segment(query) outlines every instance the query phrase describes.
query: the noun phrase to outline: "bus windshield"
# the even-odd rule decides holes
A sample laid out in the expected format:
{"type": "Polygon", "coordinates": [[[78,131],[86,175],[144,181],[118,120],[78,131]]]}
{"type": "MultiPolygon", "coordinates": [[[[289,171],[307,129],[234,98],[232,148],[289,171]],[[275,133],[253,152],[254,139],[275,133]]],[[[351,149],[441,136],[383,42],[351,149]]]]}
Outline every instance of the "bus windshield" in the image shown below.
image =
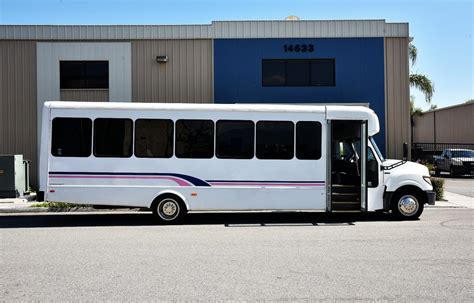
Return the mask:
{"type": "Polygon", "coordinates": [[[374,137],[369,137],[369,139],[377,154],[379,158],[382,162],[385,161],[385,160],[376,143],[374,139],[372,138],[374,137]]]}

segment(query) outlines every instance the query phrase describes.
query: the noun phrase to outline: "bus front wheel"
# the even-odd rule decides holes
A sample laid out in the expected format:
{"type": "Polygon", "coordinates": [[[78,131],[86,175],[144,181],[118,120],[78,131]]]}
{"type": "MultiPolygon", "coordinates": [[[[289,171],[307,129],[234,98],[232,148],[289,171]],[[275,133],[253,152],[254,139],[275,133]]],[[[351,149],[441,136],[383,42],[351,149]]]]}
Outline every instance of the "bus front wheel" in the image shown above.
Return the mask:
{"type": "Polygon", "coordinates": [[[400,190],[393,196],[392,205],[392,213],[397,219],[406,220],[414,220],[418,218],[423,211],[424,207],[424,201],[421,194],[417,191],[400,190]]]}
{"type": "Polygon", "coordinates": [[[174,195],[162,195],[155,199],[151,207],[154,216],[158,219],[160,223],[167,224],[175,224],[181,221],[186,213],[186,207],[183,201],[178,197],[174,195]]]}

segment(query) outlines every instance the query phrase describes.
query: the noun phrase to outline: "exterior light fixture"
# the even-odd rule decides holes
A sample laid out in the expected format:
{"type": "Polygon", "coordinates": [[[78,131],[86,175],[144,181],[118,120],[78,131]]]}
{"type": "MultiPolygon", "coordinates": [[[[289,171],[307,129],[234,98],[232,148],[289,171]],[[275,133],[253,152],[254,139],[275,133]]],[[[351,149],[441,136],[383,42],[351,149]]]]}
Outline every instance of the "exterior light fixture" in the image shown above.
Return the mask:
{"type": "Polygon", "coordinates": [[[156,56],[156,62],[159,63],[166,63],[168,60],[168,56],[164,55],[160,56],[156,56]]]}

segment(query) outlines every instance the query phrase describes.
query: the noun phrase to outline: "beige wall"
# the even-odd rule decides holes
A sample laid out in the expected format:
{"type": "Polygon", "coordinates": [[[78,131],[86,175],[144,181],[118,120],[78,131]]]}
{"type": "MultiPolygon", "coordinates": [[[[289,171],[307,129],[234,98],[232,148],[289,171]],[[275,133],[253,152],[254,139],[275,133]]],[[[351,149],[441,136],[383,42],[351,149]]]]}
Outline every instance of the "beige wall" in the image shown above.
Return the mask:
{"type": "Polygon", "coordinates": [[[471,103],[428,112],[414,118],[414,142],[419,143],[465,143],[474,144],[474,103],[471,103]]]}
{"type": "Polygon", "coordinates": [[[386,135],[387,157],[400,159],[403,155],[403,141],[411,144],[410,131],[409,89],[409,79],[408,38],[385,38],[385,85],[386,125],[386,135]]]}
{"type": "Polygon", "coordinates": [[[213,99],[212,92],[212,40],[137,40],[132,42],[132,102],[202,103],[211,103],[213,99]],[[155,58],[159,55],[167,55],[169,59],[167,63],[156,63],[155,58]]]}
{"type": "Polygon", "coordinates": [[[31,160],[31,185],[37,186],[37,134],[36,130],[37,122],[37,108],[36,101],[37,97],[36,84],[36,41],[0,41],[0,154],[23,154],[25,159],[31,160]]]}
{"type": "Polygon", "coordinates": [[[413,143],[435,143],[434,124],[434,116],[433,112],[423,114],[422,116],[416,116],[413,118],[414,122],[413,129],[413,143]]]}
{"type": "Polygon", "coordinates": [[[109,102],[109,89],[60,89],[60,101],[84,101],[109,102]]]}

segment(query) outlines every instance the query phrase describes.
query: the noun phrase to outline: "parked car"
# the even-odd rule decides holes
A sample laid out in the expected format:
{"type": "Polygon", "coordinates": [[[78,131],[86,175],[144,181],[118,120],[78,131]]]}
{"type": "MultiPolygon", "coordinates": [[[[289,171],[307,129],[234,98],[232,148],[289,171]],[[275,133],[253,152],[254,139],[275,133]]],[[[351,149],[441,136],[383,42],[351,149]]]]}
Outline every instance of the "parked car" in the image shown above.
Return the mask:
{"type": "Polygon", "coordinates": [[[434,156],[435,172],[437,176],[443,171],[449,172],[451,176],[467,174],[474,175],[474,150],[466,149],[444,149],[440,156],[434,156]]]}

